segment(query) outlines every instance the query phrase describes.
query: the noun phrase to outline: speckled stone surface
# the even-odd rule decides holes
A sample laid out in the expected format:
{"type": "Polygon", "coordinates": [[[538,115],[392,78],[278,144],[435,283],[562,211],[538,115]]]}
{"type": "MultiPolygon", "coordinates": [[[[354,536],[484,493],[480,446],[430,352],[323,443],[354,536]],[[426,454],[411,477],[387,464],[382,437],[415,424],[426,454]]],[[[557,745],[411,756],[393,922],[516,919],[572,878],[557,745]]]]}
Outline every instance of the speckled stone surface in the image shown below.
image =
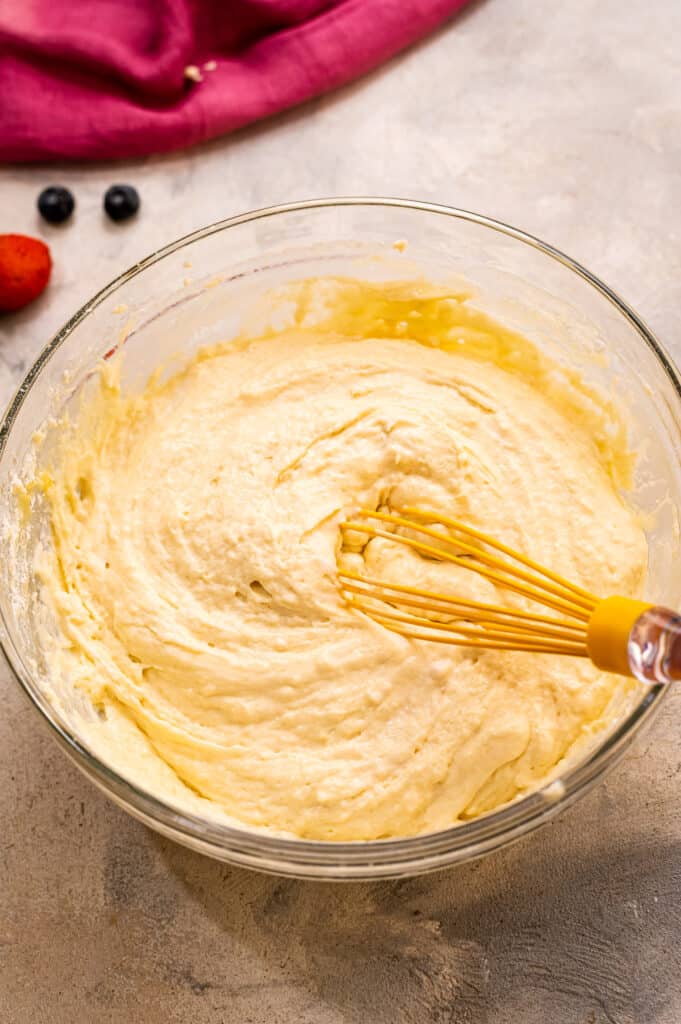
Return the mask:
{"type": "MultiPolygon", "coordinates": [[[[543,830],[483,861],[418,880],[339,886],[284,881],[225,867],[163,840],[113,806],[65,760],[3,667],[0,676],[0,1020],[4,1024],[671,1024],[681,1021],[681,692],[672,695],[655,723],[605,783],[543,830]]],[[[491,214],[540,235],[592,268],[635,306],[672,352],[681,358],[681,4],[676,0],[644,4],[617,0],[481,0],[438,35],[355,86],[264,125],[184,154],[121,165],[0,170],[0,229],[41,233],[54,248],[54,285],[34,307],[0,322],[0,398],[4,402],[38,351],[81,302],[128,265],[171,238],[228,215],[275,202],[331,194],[391,194],[441,201],[491,214]],[[53,180],[72,187],[79,203],[74,224],[62,230],[39,224],[34,206],[37,192],[53,180]],[[101,214],[101,195],[111,181],[131,181],[142,193],[143,211],[135,224],[109,225],[101,214]]]]}

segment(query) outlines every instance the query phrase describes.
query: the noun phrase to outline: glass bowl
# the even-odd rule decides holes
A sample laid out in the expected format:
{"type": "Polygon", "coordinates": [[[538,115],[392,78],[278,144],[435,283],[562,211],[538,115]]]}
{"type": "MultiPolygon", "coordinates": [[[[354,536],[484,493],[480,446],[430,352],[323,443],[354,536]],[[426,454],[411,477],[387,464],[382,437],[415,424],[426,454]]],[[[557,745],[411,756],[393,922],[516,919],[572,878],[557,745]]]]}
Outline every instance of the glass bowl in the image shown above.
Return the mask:
{"type": "MultiPolygon", "coordinates": [[[[482,216],[437,205],[389,199],[348,198],[305,202],[267,209],[222,221],[182,238],[133,266],[83,306],[44,349],[14,396],[0,428],[0,514],[9,553],[17,512],[13,483],[32,456],[32,438],[46,420],[64,410],[92,375],[94,366],[126,333],[125,386],[141,386],[152,369],[166,358],[233,335],[258,294],[299,278],[329,275],[391,280],[422,276],[443,282],[464,279],[475,286],[478,306],[522,332],[562,364],[578,371],[591,384],[616,395],[630,419],[630,442],[639,454],[629,500],[644,514],[649,541],[648,592],[658,602],[674,607],[681,601],[681,575],[673,568],[679,553],[678,511],[681,506],[681,383],[672,362],[638,316],[601,281],[557,250],[522,232],[482,216]]],[[[53,701],[48,694],[35,619],[36,597],[28,557],[8,555],[0,572],[0,643],[16,678],[66,753],[115,802],[162,834],[221,860],[284,875],[333,879],[365,879],[421,873],[482,855],[517,839],[575,800],[613,765],[661,704],[665,690],[653,686],[584,756],[541,789],[483,817],[434,833],[392,840],[330,843],[282,838],[243,828],[230,827],[174,806],[117,771],[114,758],[93,750],[82,728],[82,699],[53,701]]],[[[46,519],[36,512],[22,528],[27,552],[45,527],[46,519]]]]}

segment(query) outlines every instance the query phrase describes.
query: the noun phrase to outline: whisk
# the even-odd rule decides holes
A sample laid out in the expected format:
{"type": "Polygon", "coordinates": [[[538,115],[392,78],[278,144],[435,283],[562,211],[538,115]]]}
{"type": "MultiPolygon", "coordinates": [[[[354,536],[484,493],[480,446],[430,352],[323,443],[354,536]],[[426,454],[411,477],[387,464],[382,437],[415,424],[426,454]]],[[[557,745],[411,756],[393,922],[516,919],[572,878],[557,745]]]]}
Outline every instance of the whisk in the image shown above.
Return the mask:
{"type": "Polygon", "coordinates": [[[341,590],[349,604],[390,630],[410,638],[476,648],[558,654],[589,658],[600,669],[634,677],[645,683],[665,683],[681,679],[681,616],[668,609],[623,596],[600,598],[490,536],[455,519],[424,509],[408,506],[396,514],[362,509],[340,525],[346,541],[350,533],[364,535],[368,540],[379,537],[410,547],[424,556],[466,568],[556,614],[522,610],[503,605],[463,599],[456,596],[375,579],[339,568],[338,573],[341,590]]]}

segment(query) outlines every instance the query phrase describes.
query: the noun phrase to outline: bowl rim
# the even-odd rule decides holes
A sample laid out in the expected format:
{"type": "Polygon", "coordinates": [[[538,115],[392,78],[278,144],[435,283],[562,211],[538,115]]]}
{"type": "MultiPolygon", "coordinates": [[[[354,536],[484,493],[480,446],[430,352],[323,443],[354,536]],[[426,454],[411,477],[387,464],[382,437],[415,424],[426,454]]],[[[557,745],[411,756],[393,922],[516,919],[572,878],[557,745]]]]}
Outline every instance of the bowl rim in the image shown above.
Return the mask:
{"type": "MultiPolygon", "coordinates": [[[[306,878],[365,879],[420,873],[472,858],[513,841],[565,808],[622,755],[631,739],[661,706],[668,688],[652,686],[621,723],[592,752],[539,789],[482,816],[435,832],[398,838],[337,842],[288,837],[214,821],[173,806],[122,776],[103,761],[69,730],[58,712],[34,684],[0,608],[0,648],[17,682],[62,748],[101,790],[127,811],[161,833],[218,858],[260,870],[306,878]]],[[[224,219],[187,234],[153,252],[117,276],[80,307],[39,353],[9,402],[0,425],[0,455],[2,459],[11,429],[33,384],[54,353],[89,314],[122,285],[185,246],[235,226],[276,216],[335,207],[380,207],[404,209],[440,215],[477,224],[532,247],[575,273],[600,293],[633,328],[656,357],[681,403],[681,379],[670,356],[637,313],[605,283],[562,251],[532,235],[493,218],[442,204],[388,197],[350,196],[312,199],[266,207],[224,219]]]]}

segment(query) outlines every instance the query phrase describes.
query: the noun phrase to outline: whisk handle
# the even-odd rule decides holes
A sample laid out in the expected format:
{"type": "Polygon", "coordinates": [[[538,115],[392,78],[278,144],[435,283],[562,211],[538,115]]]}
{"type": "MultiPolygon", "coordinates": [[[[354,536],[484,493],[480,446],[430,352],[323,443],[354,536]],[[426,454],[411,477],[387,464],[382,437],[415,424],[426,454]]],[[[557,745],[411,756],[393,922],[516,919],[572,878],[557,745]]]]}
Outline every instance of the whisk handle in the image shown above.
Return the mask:
{"type": "Polygon", "coordinates": [[[655,606],[645,611],[636,619],[630,632],[627,647],[628,659],[631,673],[642,682],[650,684],[659,683],[663,684],[681,680],[681,616],[667,608],[655,606]]]}
{"type": "Polygon", "coordinates": [[[681,616],[666,608],[623,597],[614,596],[598,602],[587,625],[587,649],[592,661],[604,670],[632,676],[647,684],[664,684],[681,680],[681,616]]]}

